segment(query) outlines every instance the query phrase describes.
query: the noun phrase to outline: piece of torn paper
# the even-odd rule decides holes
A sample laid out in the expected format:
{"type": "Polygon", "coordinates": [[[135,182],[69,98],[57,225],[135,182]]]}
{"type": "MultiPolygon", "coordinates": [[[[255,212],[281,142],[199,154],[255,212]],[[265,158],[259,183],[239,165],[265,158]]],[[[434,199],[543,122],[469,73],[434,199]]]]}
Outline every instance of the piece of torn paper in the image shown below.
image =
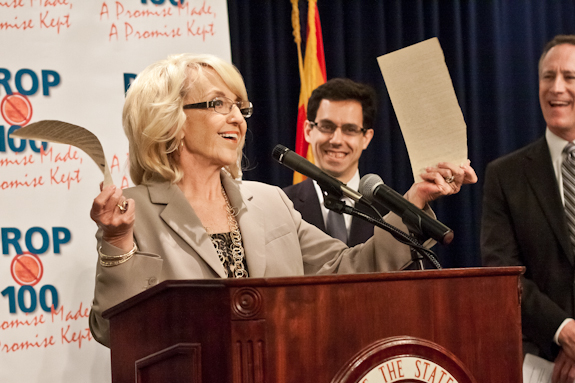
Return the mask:
{"type": "Polygon", "coordinates": [[[522,369],[523,373],[523,383],[551,383],[554,363],[546,360],[542,358],[529,353],[528,352],[525,356],[522,369]]]}
{"type": "Polygon", "coordinates": [[[11,133],[12,137],[53,142],[56,143],[72,145],[82,150],[92,158],[104,175],[104,181],[103,186],[105,187],[114,184],[111,175],[104,153],[101,143],[95,135],[86,129],[76,125],[60,121],[52,120],[43,120],[23,127],[11,133]]]}
{"type": "Polygon", "coordinates": [[[379,57],[378,62],[407,147],[415,181],[421,181],[420,174],[429,166],[435,166],[440,162],[449,162],[459,165],[467,162],[467,144],[466,125],[454,91],[443,53],[437,38],[433,38],[379,57]]]}

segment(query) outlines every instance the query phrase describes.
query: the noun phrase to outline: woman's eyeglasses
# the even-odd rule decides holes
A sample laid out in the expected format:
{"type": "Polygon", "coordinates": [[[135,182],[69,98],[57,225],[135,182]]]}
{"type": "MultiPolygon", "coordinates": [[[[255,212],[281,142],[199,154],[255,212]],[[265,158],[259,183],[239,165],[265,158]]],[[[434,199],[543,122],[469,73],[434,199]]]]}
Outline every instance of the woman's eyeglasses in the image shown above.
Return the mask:
{"type": "Polygon", "coordinates": [[[236,105],[245,119],[249,118],[253,112],[253,106],[251,102],[247,101],[233,101],[226,97],[217,97],[210,101],[196,103],[192,104],[188,104],[183,106],[184,109],[205,109],[212,108],[216,112],[225,115],[230,113],[234,105],[236,105]]]}

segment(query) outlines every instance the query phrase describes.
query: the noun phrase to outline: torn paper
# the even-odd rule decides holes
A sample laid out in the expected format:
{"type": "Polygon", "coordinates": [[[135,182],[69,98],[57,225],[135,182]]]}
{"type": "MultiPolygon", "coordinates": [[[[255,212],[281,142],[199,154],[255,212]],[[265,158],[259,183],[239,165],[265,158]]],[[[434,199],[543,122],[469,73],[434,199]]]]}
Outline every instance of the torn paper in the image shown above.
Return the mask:
{"type": "Polygon", "coordinates": [[[441,47],[437,38],[433,38],[379,57],[378,62],[386,84],[407,148],[415,181],[420,181],[419,175],[429,166],[436,166],[438,162],[450,162],[458,165],[467,162],[467,146],[466,125],[456,97],[441,47]]]}
{"type": "Polygon", "coordinates": [[[101,143],[95,135],[86,129],[79,126],[64,122],[53,120],[43,120],[23,127],[10,134],[13,137],[36,140],[48,141],[56,143],[72,145],[82,150],[92,158],[104,175],[104,181],[103,186],[105,187],[114,184],[111,175],[104,153],[101,143]]]}

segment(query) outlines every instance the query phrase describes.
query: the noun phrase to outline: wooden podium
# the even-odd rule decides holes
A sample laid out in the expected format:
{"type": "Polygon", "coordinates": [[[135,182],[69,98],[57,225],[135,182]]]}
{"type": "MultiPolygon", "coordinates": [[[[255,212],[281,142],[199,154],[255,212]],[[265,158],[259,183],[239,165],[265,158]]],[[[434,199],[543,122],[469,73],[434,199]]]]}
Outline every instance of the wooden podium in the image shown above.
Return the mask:
{"type": "Polygon", "coordinates": [[[418,382],[451,383],[458,382],[521,383],[522,358],[519,277],[524,268],[506,267],[414,271],[334,276],[231,280],[190,280],[166,281],[106,311],[103,316],[111,322],[112,383],[192,383],[287,383],[418,382]]]}

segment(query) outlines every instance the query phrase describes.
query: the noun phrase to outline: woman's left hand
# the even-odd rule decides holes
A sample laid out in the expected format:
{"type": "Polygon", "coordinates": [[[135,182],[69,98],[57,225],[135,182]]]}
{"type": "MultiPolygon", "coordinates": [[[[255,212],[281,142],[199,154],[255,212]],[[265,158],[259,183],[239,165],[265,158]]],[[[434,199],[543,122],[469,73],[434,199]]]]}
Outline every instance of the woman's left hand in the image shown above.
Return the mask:
{"type": "Polygon", "coordinates": [[[439,163],[436,167],[427,167],[425,173],[420,175],[423,181],[414,183],[405,196],[408,200],[420,208],[424,208],[427,203],[443,196],[454,194],[459,192],[463,184],[471,184],[476,183],[478,179],[474,169],[470,166],[470,162],[468,159],[465,164],[458,166],[448,162],[439,163]]]}

